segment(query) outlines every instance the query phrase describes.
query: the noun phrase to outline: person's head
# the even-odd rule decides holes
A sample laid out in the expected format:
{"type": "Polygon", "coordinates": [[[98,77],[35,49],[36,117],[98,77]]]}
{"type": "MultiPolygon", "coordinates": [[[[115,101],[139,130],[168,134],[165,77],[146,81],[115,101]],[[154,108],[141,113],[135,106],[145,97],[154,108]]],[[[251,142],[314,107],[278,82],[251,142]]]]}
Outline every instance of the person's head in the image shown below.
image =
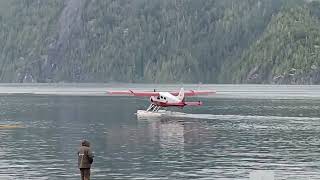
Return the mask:
{"type": "Polygon", "coordinates": [[[81,142],[81,146],[91,147],[90,146],[90,142],[86,140],[82,140],[81,142]]]}

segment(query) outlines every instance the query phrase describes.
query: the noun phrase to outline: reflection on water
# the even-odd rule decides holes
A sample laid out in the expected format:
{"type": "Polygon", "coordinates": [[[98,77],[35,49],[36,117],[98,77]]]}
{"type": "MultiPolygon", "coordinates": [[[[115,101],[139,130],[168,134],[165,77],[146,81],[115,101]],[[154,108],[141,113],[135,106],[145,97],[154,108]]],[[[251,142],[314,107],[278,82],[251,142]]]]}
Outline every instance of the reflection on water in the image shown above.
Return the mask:
{"type": "Polygon", "coordinates": [[[166,119],[160,120],[156,120],[152,119],[149,125],[150,127],[150,134],[153,139],[154,137],[153,141],[159,141],[160,146],[162,149],[175,150],[183,151],[184,147],[184,126],[183,124],[178,122],[179,121],[169,122],[171,121],[166,119]]]}
{"type": "Polygon", "coordinates": [[[204,99],[205,107],[185,108],[186,115],[182,117],[169,117],[162,119],[151,119],[145,120],[137,119],[135,115],[136,109],[145,108],[146,102],[137,98],[115,97],[19,96],[1,96],[0,100],[2,107],[0,115],[2,125],[22,125],[22,128],[8,128],[0,129],[0,179],[79,179],[76,152],[81,139],[86,138],[91,142],[95,157],[92,174],[95,179],[244,179],[249,179],[250,172],[268,170],[272,171],[277,179],[320,179],[320,153],[319,149],[320,139],[320,115],[319,100],[279,100],[229,99],[204,99]]]}

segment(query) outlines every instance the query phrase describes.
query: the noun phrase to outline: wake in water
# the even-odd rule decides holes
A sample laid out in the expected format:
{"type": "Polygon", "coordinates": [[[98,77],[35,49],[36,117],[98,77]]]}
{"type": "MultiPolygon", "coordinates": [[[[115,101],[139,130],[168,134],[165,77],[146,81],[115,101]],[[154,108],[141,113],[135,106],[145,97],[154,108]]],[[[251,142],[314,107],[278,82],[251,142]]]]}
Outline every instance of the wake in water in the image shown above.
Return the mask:
{"type": "MultiPolygon", "coordinates": [[[[167,118],[171,117],[176,118],[181,118],[200,119],[220,120],[253,120],[257,119],[262,120],[292,120],[311,121],[316,121],[320,120],[320,117],[310,117],[300,116],[302,117],[295,116],[291,117],[287,116],[271,116],[265,115],[267,116],[251,115],[224,115],[204,114],[190,114],[178,112],[166,111],[167,112],[163,112],[157,117],[163,117],[167,118]]],[[[139,118],[143,119],[147,119],[150,117],[146,116],[140,117],[138,116],[139,118]]]]}
{"type": "Polygon", "coordinates": [[[200,119],[210,119],[229,120],[251,120],[255,119],[266,120],[320,120],[320,118],[318,117],[294,117],[276,116],[265,116],[247,115],[222,115],[204,114],[187,114],[181,115],[181,114],[179,115],[174,116],[177,117],[189,118],[200,119]]]}

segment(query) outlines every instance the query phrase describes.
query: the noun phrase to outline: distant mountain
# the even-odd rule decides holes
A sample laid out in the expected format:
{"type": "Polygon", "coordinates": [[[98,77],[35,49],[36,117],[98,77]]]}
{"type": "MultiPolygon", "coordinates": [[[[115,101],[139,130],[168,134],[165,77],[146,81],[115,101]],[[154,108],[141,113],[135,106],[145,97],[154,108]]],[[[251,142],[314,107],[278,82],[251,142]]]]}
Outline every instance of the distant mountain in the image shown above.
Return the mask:
{"type": "Polygon", "coordinates": [[[276,15],[271,20],[265,31],[258,40],[251,45],[248,49],[243,52],[239,62],[233,64],[231,79],[235,83],[273,83],[296,84],[320,84],[320,24],[319,20],[320,16],[320,3],[315,3],[308,4],[285,7],[276,15]]]}
{"type": "Polygon", "coordinates": [[[243,0],[239,1],[229,0],[163,0],[159,1],[139,0],[23,0],[0,1],[0,82],[109,82],[113,81],[130,82],[183,83],[277,83],[300,84],[320,84],[320,39],[319,32],[320,5],[319,1],[285,0],[243,0]]]}

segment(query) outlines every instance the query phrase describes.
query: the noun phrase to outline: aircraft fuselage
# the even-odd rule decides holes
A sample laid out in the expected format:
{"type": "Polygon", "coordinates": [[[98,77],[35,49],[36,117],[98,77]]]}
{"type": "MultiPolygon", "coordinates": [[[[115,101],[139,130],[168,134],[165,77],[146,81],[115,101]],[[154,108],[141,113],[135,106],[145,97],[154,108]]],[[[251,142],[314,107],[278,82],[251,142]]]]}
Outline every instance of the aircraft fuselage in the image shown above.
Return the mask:
{"type": "Polygon", "coordinates": [[[175,96],[167,92],[159,92],[159,96],[151,96],[150,99],[151,103],[157,106],[165,107],[172,106],[176,106],[183,107],[187,104],[184,103],[184,99],[179,99],[179,97],[177,96],[175,96]]]}

